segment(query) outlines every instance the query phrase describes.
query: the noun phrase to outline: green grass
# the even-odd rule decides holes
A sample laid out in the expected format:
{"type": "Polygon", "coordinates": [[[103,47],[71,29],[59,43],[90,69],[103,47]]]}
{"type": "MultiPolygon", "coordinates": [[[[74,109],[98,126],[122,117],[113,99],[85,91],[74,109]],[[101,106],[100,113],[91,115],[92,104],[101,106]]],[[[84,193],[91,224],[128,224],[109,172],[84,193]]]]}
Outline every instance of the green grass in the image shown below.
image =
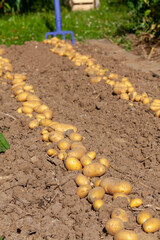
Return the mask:
{"type": "MultiPolygon", "coordinates": [[[[128,39],[125,39],[124,34],[121,34],[117,37],[119,27],[124,25],[130,24],[128,17],[128,8],[124,5],[121,4],[117,5],[106,3],[109,1],[102,0],[100,9],[96,10],[96,9],[85,12],[83,11],[74,12],[70,11],[66,8],[62,7],[61,9],[62,13],[62,30],[70,30],[74,32],[75,36],[75,40],[82,41],[86,39],[95,39],[110,38],[114,41],[125,46],[125,47],[129,49],[131,45],[128,39]]],[[[0,16],[0,44],[4,44],[9,46],[12,44],[22,44],[26,41],[34,40],[37,41],[42,41],[46,32],[51,31],[55,31],[55,21],[54,12],[31,13],[24,15],[0,16]]]]}

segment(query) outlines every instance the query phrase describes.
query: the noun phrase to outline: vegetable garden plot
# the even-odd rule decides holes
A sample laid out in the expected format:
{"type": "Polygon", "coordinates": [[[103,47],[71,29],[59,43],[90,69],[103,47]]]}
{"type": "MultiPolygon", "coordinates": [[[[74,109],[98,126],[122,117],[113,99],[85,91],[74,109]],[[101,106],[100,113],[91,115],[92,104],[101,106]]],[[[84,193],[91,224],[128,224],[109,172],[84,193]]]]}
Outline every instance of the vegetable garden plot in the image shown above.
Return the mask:
{"type": "MultiPolygon", "coordinates": [[[[140,103],[134,103],[133,106],[113,95],[110,86],[106,87],[103,82],[93,85],[89,85],[89,79],[82,66],[77,67],[66,58],[57,56],[49,51],[49,47],[41,43],[32,42],[22,46],[13,46],[7,50],[6,57],[12,60],[12,64],[16,73],[21,73],[27,75],[27,82],[33,86],[36,94],[53,112],[53,120],[76,126],[83,139],[82,141],[88,152],[94,150],[97,154],[97,158],[106,157],[110,160],[110,167],[105,176],[120,178],[130,182],[133,188],[130,198],[140,197],[144,201],[142,207],[128,211],[128,201],[123,198],[112,200],[112,196],[106,194],[104,198],[105,203],[98,213],[91,209],[91,204],[85,199],[81,199],[76,195],[77,187],[75,183],[76,172],[67,171],[62,161],[48,157],[45,151],[47,146],[42,141],[39,129],[29,130],[28,126],[30,119],[24,115],[15,112],[22,104],[11,98],[11,85],[3,83],[1,90],[2,94],[2,113],[8,113],[11,117],[2,114],[1,127],[12,148],[2,155],[2,162],[4,166],[1,170],[3,176],[10,176],[10,180],[5,180],[1,186],[3,192],[1,202],[2,208],[3,224],[1,223],[3,235],[8,239],[52,239],[114,239],[102,231],[114,207],[122,207],[129,214],[129,221],[126,225],[126,229],[135,230],[144,239],[158,239],[158,232],[149,235],[144,233],[136,222],[136,217],[140,209],[149,209],[154,217],[158,217],[158,194],[159,188],[158,173],[159,151],[158,146],[159,142],[158,135],[160,122],[147,107],[140,103]],[[7,101],[10,97],[11,102],[7,101]]],[[[108,59],[106,54],[105,66],[110,70],[115,68],[113,59],[108,59]]],[[[141,74],[130,70],[130,79],[135,75],[141,74]]],[[[84,51],[83,45],[78,45],[80,51],[84,51]]],[[[120,76],[120,69],[117,65],[117,72],[120,76]]],[[[101,52],[97,61],[101,61],[101,52]]],[[[153,98],[158,97],[154,91],[153,98]]],[[[93,183],[98,179],[94,176],[93,183]]],[[[146,74],[142,74],[144,80],[146,74]]]]}

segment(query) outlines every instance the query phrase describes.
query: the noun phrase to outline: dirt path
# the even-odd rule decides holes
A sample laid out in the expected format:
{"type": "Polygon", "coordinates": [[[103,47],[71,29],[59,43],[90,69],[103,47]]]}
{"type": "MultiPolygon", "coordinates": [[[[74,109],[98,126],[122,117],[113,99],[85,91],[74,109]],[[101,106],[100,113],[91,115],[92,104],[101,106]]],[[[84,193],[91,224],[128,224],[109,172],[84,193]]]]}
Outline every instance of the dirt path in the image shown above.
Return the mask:
{"type": "MultiPolygon", "coordinates": [[[[0,100],[0,129],[11,145],[11,149],[0,155],[1,163],[0,176],[7,176],[7,179],[0,179],[0,189],[1,193],[0,204],[0,233],[4,239],[9,240],[35,239],[56,240],[96,240],[105,239],[110,240],[114,238],[104,232],[104,225],[114,207],[122,207],[127,211],[129,218],[126,228],[136,231],[140,240],[160,240],[160,233],[145,234],[136,222],[137,213],[142,209],[150,209],[154,216],[159,217],[160,187],[160,119],[155,117],[148,107],[136,102],[131,107],[130,102],[119,99],[119,96],[112,95],[112,88],[102,82],[90,86],[88,77],[85,71],[85,66],[76,67],[67,57],[61,57],[49,51],[51,46],[35,42],[28,42],[21,46],[12,46],[6,49],[5,57],[10,59],[15,73],[21,73],[27,75],[27,82],[33,85],[37,96],[54,111],[54,120],[64,123],[71,123],[77,127],[79,132],[83,137],[83,143],[88,151],[93,150],[97,152],[97,159],[104,156],[110,160],[111,166],[105,175],[117,177],[127,180],[132,184],[133,188],[130,198],[139,197],[143,199],[143,205],[136,210],[128,210],[128,203],[124,200],[112,200],[112,196],[106,195],[104,199],[105,203],[98,213],[93,211],[87,199],[80,199],[76,194],[77,187],[74,180],[77,172],[67,171],[62,162],[56,158],[52,164],[46,153],[47,146],[42,140],[40,127],[33,130],[28,129],[29,118],[16,112],[21,103],[17,102],[12,92],[9,79],[5,85],[1,77],[0,100]]],[[[140,64],[136,65],[131,63],[134,57],[128,63],[129,53],[125,54],[116,47],[114,51],[108,43],[90,41],[84,44],[76,43],[75,48],[80,53],[93,56],[102,67],[116,73],[121,77],[126,76],[140,93],[147,92],[150,97],[159,98],[160,88],[160,78],[152,76],[148,67],[142,68],[140,64]]],[[[156,65],[156,69],[150,68],[155,71],[160,71],[156,65]]]]}

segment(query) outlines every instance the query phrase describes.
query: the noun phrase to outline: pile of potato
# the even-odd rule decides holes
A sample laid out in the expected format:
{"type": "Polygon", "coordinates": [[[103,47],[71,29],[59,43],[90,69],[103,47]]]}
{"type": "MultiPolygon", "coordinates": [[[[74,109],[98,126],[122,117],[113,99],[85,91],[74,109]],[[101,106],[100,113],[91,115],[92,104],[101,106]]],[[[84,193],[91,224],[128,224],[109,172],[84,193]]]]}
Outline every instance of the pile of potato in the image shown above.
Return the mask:
{"type": "MultiPolygon", "coordinates": [[[[5,52],[0,49],[0,78],[6,80],[8,79],[12,85],[12,90],[17,101],[22,103],[22,106],[16,112],[24,114],[32,119],[29,124],[29,128],[33,129],[38,127],[42,127],[41,131],[42,139],[47,145],[53,145],[47,151],[48,156],[52,158],[55,157],[64,162],[65,167],[69,171],[79,171],[74,181],[77,185],[77,195],[81,198],[86,198],[92,205],[94,210],[97,211],[105,204],[104,201],[105,194],[113,195],[113,200],[119,197],[127,198],[128,203],[128,209],[136,208],[144,204],[140,198],[130,199],[128,195],[131,193],[132,188],[131,184],[127,181],[112,177],[106,177],[106,173],[110,166],[110,162],[105,158],[96,159],[97,155],[95,151],[88,152],[82,141],[83,140],[82,135],[78,132],[76,127],[71,124],[66,124],[53,121],[53,113],[49,107],[41,102],[40,98],[34,93],[34,89],[32,85],[27,84],[25,75],[17,73],[12,73],[13,69],[9,59],[3,58],[1,55],[5,52]],[[98,178],[95,182],[91,181],[94,177],[98,178]]],[[[112,211],[111,217],[106,223],[105,228],[108,234],[113,235],[115,240],[138,240],[137,234],[133,231],[125,230],[124,223],[129,221],[127,214],[122,208],[117,208],[112,211]]],[[[77,65],[77,66],[87,64],[87,71],[91,73],[91,70],[94,70],[94,74],[97,74],[96,78],[101,78],[104,74],[101,68],[97,66],[93,69],[93,61],[91,57],[85,57],[75,52],[70,44],[65,44],[64,41],[60,41],[55,38],[55,39],[43,41],[46,43],[57,44],[53,51],[61,55],[65,55],[71,58],[77,65]]],[[[118,75],[110,74],[108,79],[106,79],[107,84],[109,84],[114,87],[113,90],[115,94],[120,94],[120,98],[128,100],[127,96],[133,101],[138,101],[138,97],[136,99],[134,88],[127,78],[123,78],[120,82],[115,82],[115,79],[118,79],[118,75]]],[[[137,222],[141,225],[143,230],[148,233],[160,230],[160,219],[152,217],[150,213],[146,211],[141,211],[137,216],[137,222]]],[[[160,108],[160,100],[153,100],[150,108],[157,113],[160,108]]],[[[145,105],[151,101],[145,93],[139,97],[145,105]]]]}
{"type": "Polygon", "coordinates": [[[85,65],[88,67],[85,70],[88,75],[89,77],[90,75],[90,83],[92,84],[100,82],[101,80],[105,81],[106,85],[110,85],[113,89],[113,93],[120,96],[120,100],[121,99],[134,102],[142,102],[144,106],[145,105],[149,105],[151,110],[155,112],[155,117],[160,117],[160,99],[155,99],[152,103],[152,98],[148,96],[145,92],[141,94],[137,93],[137,92],[127,77],[123,77],[123,78],[119,80],[119,76],[117,74],[113,73],[108,74],[108,76],[104,76],[108,70],[109,69],[104,69],[98,64],[96,64],[96,60],[94,59],[90,56],[86,56],[79,53],[74,50],[72,45],[68,43],[64,43],[66,42],[55,37],[51,39],[45,39],[43,42],[46,44],[50,44],[55,46],[50,50],[60,56],[66,56],[72,61],[73,61],[76,66],[80,66],[85,65]]]}

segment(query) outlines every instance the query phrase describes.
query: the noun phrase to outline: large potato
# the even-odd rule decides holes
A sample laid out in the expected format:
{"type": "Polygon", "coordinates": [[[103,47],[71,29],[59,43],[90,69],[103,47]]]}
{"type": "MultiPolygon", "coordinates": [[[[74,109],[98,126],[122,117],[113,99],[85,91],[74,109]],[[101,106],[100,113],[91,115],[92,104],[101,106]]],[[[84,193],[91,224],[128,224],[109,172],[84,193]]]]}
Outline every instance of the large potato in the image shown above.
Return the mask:
{"type": "Polygon", "coordinates": [[[147,220],[150,218],[152,218],[152,214],[150,212],[146,211],[141,211],[140,213],[139,211],[137,218],[137,222],[141,225],[147,220]]]}
{"type": "Polygon", "coordinates": [[[150,218],[143,223],[143,230],[148,233],[152,233],[160,230],[160,218],[150,218]]]}
{"type": "Polygon", "coordinates": [[[69,151],[68,154],[69,157],[75,157],[79,159],[84,155],[86,151],[85,148],[81,147],[76,147],[78,148],[75,148],[69,151]]]}
{"type": "Polygon", "coordinates": [[[134,231],[128,230],[122,230],[118,232],[117,232],[114,237],[114,240],[138,240],[138,236],[137,235],[134,231]]]}
{"type": "Polygon", "coordinates": [[[67,159],[65,161],[65,165],[67,169],[72,171],[73,170],[81,170],[82,168],[82,166],[80,162],[77,158],[73,157],[67,157],[67,159]]]}
{"type": "Polygon", "coordinates": [[[124,222],[128,222],[128,215],[127,214],[123,209],[119,208],[116,208],[112,211],[111,218],[119,218],[124,222]]]}
{"type": "MultiPolygon", "coordinates": [[[[124,225],[121,219],[117,218],[112,218],[108,220],[105,226],[105,228],[108,234],[113,235],[113,236],[118,232],[124,229],[124,225]]],[[[126,238],[122,239],[124,240],[126,238]]]]}
{"type": "Polygon", "coordinates": [[[93,189],[89,191],[88,197],[88,201],[91,203],[92,203],[96,200],[99,199],[103,199],[105,194],[105,192],[103,188],[101,187],[97,187],[93,188],[93,189]]]}
{"type": "Polygon", "coordinates": [[[106,167],[103,165],[99,163],[93,163],[86,165],[83,169],[83,174],[88,177],[98,177],[103,175],[106,171],[106,167]]]}

